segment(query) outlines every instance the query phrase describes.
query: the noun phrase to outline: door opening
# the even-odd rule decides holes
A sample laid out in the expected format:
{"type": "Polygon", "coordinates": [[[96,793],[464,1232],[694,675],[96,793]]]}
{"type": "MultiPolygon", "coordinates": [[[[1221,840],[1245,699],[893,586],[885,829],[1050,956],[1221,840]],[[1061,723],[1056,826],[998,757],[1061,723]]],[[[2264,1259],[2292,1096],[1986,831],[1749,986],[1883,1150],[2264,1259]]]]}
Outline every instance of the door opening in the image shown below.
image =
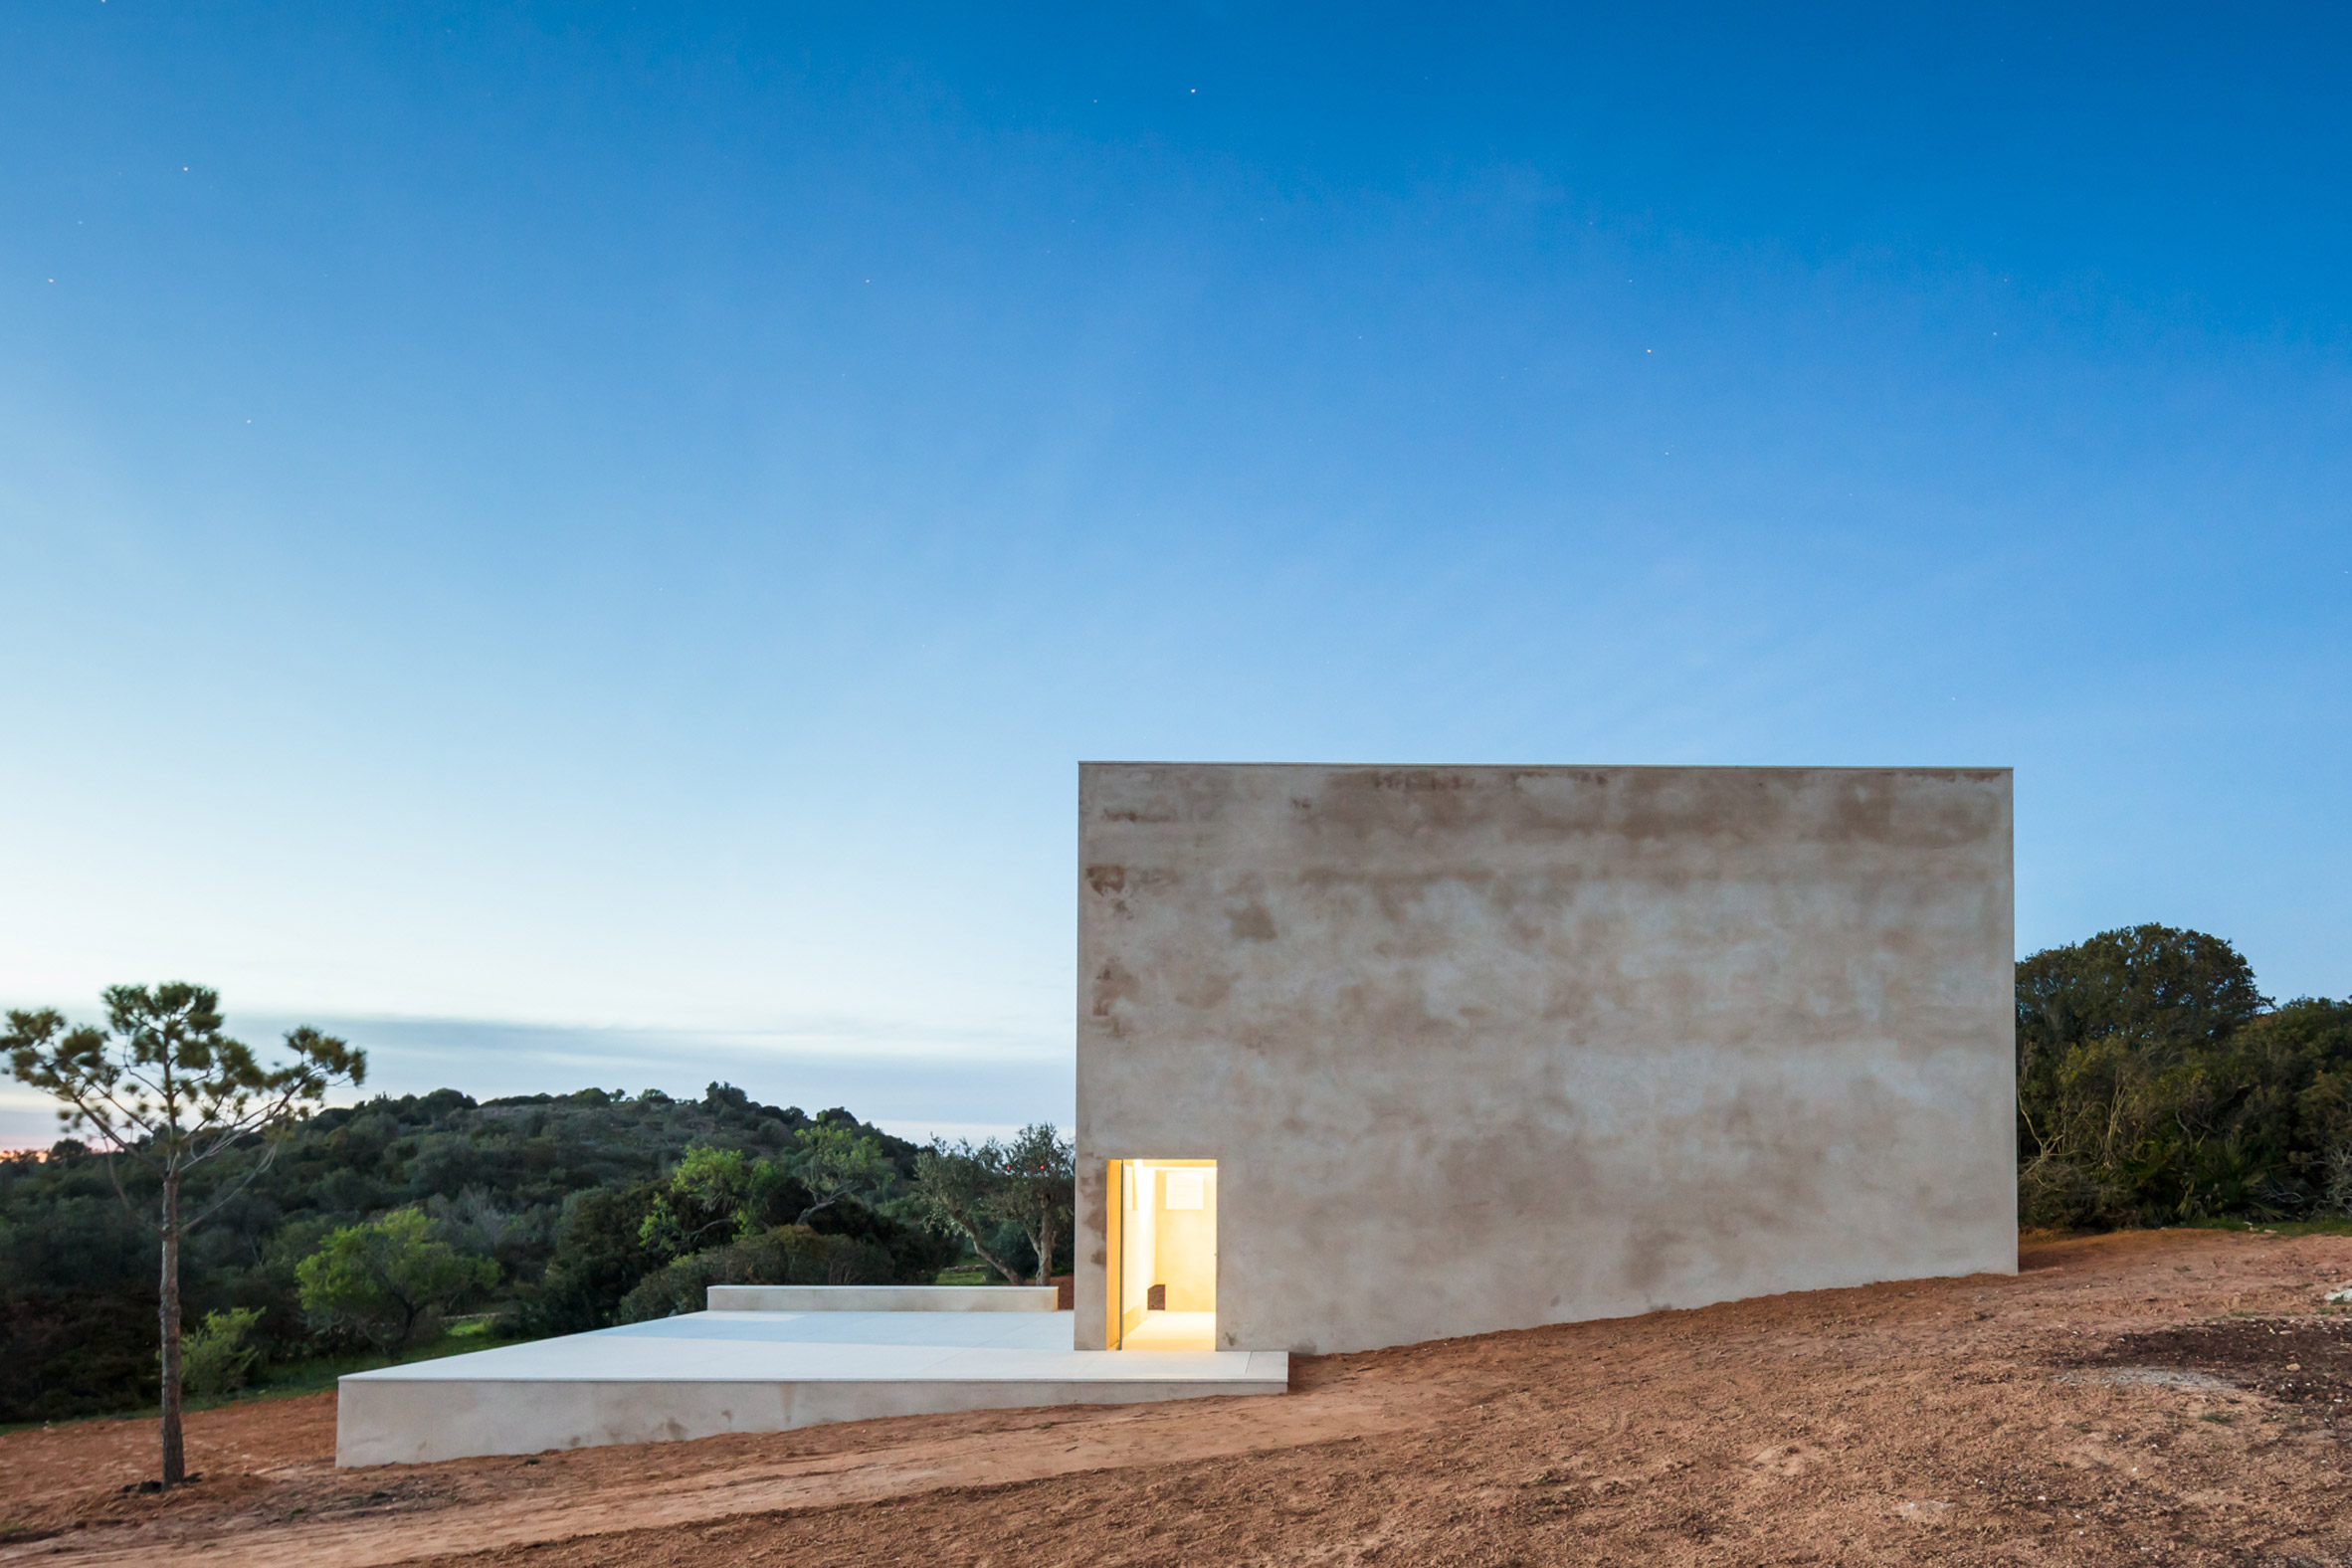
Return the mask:
{"type": "Polygon", "coordinates": [[[1106,1342],[1112,1349],[1206,1350],[1215,1348],[1217,1168],[1215,1160],[1132,1159],[1109,1161],[1108,1190],[1115,1195],[1109,1228],[1106,1342]]]}

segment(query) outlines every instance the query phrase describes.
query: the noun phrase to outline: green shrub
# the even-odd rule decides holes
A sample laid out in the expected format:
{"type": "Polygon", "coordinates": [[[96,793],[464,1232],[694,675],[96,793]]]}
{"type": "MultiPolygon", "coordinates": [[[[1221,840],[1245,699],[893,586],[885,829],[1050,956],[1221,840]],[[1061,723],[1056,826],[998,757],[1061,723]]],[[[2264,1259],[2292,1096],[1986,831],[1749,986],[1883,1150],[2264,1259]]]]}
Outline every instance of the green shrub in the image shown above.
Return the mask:
{"type": "Polygon", "coordinates": [[[368,1222],[331,1231],[317,1253],[302,1261],[296,1270],[304,1312],[318,1327],[354,1330],[387,1352],[433,1337],[445,1309],[464,1294],[495,1283],[499,1272],[493,1260],[464,1257],[448,1244],[431,1239],[428,1217],[416,1209],[402,1209],[368,1222]]]}
{"type": "Polygon", "coordinates": [[[581,1332],[612,1326],[618,1305],[631,1288],[660,1267],[662,1261],[647,1250],[641,1236],[660,1189],[654,1182],[641,1182],[622,1188],[598,1188],[575,1194],[566,1202],[554,1252],[537,1288],[523,1305],[523,1328],[534,1337],[581,1332]]]}
{"type": "Polygon", "coordinates": [[[616,1315],[619,1322],[643,1321],[705,1309],[707,1286],[714,1284],[879,1284],[919,1281],[905,1279],[890,1251],[851,1237],[818,1233],[805,1227],[783,1226],[723,1247],[712,1248],[678,1260],[641,1280],[623,1299],[616,1315]]]}
{"type": "Polygon", "coordinates": [[[260,1354],[259,1347],[250,1342],[254,1328],[264,1314],[257,1308],[233,1307],[227,1310],[208,1312],[199,1327],[183,1332],[181,1348],[181,1380],[184,1391],[203,1397],[217,1398],[244,1387],[249,1373],[260,1354]]]}

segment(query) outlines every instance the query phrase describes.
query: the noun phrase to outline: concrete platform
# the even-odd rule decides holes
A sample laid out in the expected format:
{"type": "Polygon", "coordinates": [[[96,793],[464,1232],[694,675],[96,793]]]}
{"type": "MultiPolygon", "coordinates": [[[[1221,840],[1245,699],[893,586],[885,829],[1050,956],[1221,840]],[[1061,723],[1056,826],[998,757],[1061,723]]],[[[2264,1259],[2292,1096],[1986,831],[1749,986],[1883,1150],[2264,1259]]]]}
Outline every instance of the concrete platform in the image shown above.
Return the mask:
{"type": "Polygon", "coordinates": [[[1286,1391],[1289,1359],[1283,1352],[1189,1350],[1075,1351],[1071,1311],[708,1311],[347,1376],[338,1384],[337,1465],[353,1467],[785,1430],[830,1422],[979,1409],[1121,1403],[1286,1391]]]}

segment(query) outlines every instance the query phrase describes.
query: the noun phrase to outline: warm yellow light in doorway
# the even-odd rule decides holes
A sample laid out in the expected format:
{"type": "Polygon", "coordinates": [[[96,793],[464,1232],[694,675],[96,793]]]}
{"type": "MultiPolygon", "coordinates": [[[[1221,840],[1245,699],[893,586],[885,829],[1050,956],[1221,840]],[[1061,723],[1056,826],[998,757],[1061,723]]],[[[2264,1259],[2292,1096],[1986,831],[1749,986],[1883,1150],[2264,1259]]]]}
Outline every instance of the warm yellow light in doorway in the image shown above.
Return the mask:
{"type": "Polygon", "coordinates": [[[1155,1158],[1108,1161],[1109,1189],[1118,1195],[1111,1208],[1106,1298],[1106,1343],[1113,1348],[1206,1350],[1215,1345],[1217,1167],[1213,1160],[1155,1158]]]}

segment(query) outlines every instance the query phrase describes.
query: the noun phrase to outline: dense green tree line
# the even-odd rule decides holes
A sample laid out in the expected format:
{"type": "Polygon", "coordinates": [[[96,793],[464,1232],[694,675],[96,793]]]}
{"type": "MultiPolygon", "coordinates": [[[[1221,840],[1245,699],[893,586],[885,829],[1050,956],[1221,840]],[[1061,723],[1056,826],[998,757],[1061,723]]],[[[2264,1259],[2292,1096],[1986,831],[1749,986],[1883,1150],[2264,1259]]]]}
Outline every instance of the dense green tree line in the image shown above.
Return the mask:
{"type": "Polygon", "coordinates": [[[2276,1006],[2259,994],[2251,965],[2226,940],[2196,931],[2142,924],[2034,954],[2017,966],[2016,1029],[2021,1220],[2029,1226],[2095,1229],[2226,1220],[2352,1218],[2352,1003],[2307,998],[2276,1006]]]}
{"type": "MultiPolygon", "coordinates": [[[[191,1199],[248,1182],[184,1251],[184,1321],[244,1310],[250,1343],[265,1365],[407,1339],[445,1310],[494,1311],[517,1332],[561,1332],[610,1325],[646,1278],[696,1253],[787,1232],[761,1256],[771,1270],[786,1256],[827,1259],[805,1267],[897,1280],[930,1279],[962,1250],[928,1226],[910,1185],[920,1150],[836,1108],[817,1115],[758,1103],[734,1087],[714,1083],[700,1100],[588,1091],[478,1102],[451,1089],[326,1110],[303,1121],[257,1176],[261,1147],[232,1150],[206,1170],[191,1199]],[[758,1191],[722,1196],[677,1179],[683,1163],[728,1159],[763,1172],[758,1191]],[[389,1244],[443,1248],[467,1266],[429,1269],[381,1255],[389,1244]],[[437,1300],[390,1302],[386,1280],[430,1275],[437,1300]],[[341,1256],[336,1270],[316,1263],[307,1304],[301,1267],[324,1252],[341,1256]],[[397,1335],[384,1329],[386,1309],[404,1319],[397,1335]]],[[[113,1185],[118,1175],[134,1205],[148,1203],[144,1169],[65,1140],[45,1158],[0,1158],[0,1423],[138,1406],[154,1399],[156,1287],[154,1237],[129,1216],[113,1185]]]]}

